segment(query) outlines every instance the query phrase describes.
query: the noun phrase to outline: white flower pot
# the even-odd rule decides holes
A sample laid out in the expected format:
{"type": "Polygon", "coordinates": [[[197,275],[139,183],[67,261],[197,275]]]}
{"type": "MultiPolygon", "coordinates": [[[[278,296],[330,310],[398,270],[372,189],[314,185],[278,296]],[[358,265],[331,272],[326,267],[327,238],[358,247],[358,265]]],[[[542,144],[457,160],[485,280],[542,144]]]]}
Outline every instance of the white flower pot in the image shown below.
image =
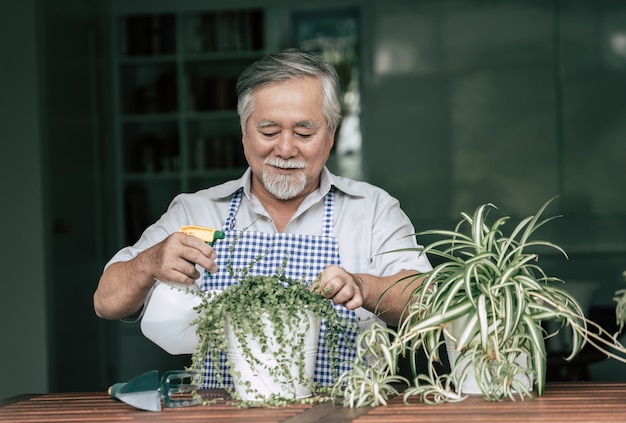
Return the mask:
{"type": "MultiPolygon", "coordinates": [[[[483,394],[477,382],[475,374],[474,366],[468,362],[457,363],[460,355],[456,342],[444,332],[444,337],[448,358],[453,374],[459,379],[462,375],[463,371],[467,368],[467,374],[460,387],[456,387],[456,392],[461,395],[478,395],[483,394]]],[[[448,327],[448,331],[457,340],[465,324],[466,319],[463,317],[452,322],[448,327]]],[[[529,390],[531,390],[533,385],[533,379],[524,374],[515,375],[515,379],[529,390]]],[[[517,357],[515,361],[520,367],[528,367],[528,357],[526,353],[520,353],[517,357]]]]}
{"type": "Polygon", "coordinates": [[[302,313],[296,329],[289,332],[281,347],[271,335],[274,333],[273,324],[266,315],[260,316],[264,329],[264,333],[270,337],[268,344],[269,350],[263,352],[255,334],[246,334],[245,343],[254,357],[258,358],[261,364],[248,362],[242,353],[242,345],[233,332],[230,322],[226,318],[225,327],[225,332],[228,348],[227,359],[231,363],[235,392],[244,401],[260,401],[274,394],[282,398],[299,399],[308,397],[312,395],[311,387],[313,382],[320,326],[320,318],[307,311],[302,313]],[[283,349],[283,358],[291,359],[290,367],[292,372],[286,377],[280,376],[276,377],[270,374],[270,369],[274,369],[280,360],[275,353],[283,349]],[[304,350],[304,375],[300,375],[297,361],[300,350],[304,350]],[[303,344],[298,338],[299,334],[305,334],[303,344]]]}

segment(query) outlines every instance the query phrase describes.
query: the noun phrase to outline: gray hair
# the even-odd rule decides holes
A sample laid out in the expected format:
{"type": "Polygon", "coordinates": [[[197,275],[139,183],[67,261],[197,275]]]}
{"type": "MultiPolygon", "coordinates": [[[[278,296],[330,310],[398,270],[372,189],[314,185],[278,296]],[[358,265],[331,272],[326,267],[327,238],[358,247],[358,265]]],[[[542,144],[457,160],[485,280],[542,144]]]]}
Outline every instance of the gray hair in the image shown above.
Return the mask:
{"type": "Polygon", "coordinates": [[[341,118],[341,85],[339,77],[333,66],[328,63],[317,54],[294,49],[289,49],[267,55],[251,65],[240,74],[236,86],[238,101],[237,109],[243,131],[245,132],[248,120],[254,109],[254,105],[252,96],[255,91],[266,86],[300,77],[312,76],[318,78],[321,83],[323,92],[323,108],[322,112],[327,121],[329,137],[341,118]]]}

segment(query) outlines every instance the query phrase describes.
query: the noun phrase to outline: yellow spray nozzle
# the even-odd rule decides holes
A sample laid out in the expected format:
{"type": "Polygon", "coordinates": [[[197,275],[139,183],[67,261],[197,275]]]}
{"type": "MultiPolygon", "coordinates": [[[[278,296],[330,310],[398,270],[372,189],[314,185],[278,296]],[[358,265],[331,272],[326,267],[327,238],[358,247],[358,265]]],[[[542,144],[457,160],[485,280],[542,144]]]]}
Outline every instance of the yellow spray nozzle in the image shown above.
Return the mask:
{"type": "Polygon", "coordinates": [[[179,232],[195,236],[201,239],[208,244],[213,245],[215,241],[219,239],[223,239],[226,235],[222,231],[212,228],[205,227],[193,225],[179,227],[179,232]]]}

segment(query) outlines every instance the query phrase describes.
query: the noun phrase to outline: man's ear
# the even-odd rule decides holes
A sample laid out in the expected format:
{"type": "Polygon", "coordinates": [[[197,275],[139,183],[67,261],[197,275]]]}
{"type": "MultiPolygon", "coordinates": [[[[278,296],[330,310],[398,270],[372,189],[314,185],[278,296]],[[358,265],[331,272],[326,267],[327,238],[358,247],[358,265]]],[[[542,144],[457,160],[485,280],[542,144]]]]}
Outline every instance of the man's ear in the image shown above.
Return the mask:
{"type": "Polygon", "coordinates": [[[334,145],[335,139],[335,138],[337,127],[337,125],[335,125],[331,132],[330,136],[331,148],[331,150],[334,145]]]}

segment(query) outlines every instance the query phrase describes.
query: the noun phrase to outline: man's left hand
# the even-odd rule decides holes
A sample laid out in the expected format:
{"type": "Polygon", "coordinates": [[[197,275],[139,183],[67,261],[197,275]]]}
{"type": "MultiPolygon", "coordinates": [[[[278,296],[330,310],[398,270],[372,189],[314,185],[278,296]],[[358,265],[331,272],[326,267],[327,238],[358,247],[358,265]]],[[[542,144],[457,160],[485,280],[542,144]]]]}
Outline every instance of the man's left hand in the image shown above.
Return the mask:
{"type": "Polygon", "coordinates": [[[351,274],[341,267],[336,265],[329,265],[322,273],[319,281],[311,286],[313,290],[320,293],[324,297],[330,299],[337,304],[343,305],[348,309],[353,310],[362,306],[364,301],[363,284],[361,279],[356,275],[351,274]]]}

